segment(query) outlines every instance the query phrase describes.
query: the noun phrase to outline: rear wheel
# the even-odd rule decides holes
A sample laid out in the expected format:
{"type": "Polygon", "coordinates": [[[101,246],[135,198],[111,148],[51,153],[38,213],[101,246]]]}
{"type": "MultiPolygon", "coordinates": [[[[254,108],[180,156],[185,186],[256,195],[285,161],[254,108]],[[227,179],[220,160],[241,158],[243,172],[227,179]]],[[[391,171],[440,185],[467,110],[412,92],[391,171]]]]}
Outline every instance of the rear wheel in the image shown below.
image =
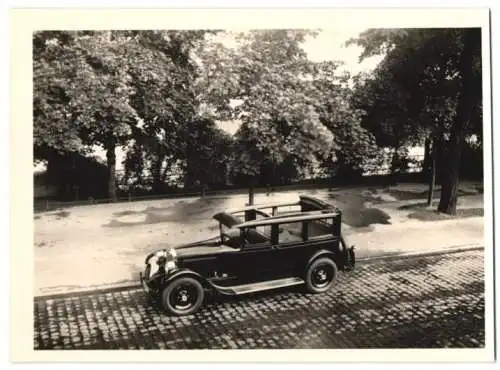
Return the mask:
{"type": "Polygon", "coordinates": [[[204,297],[204,291],[202,286],[199,281],[190,277],[180,277],[168,284],[163,291],[161,295],[161,300],[163,308],[169,313],[175,315],[188,315],[197,311],[202,304],[204,297]]]}
{"type": "Polygon", "coordinates": [[[313,293],[321,293],[327,291],[333,284],[337,277],[338,273],[338,269],[335,263],[332,259],[325,257],[320,257],[312,262],[308,268],[306,272],[306,286],[309,291],[313,293]]]}

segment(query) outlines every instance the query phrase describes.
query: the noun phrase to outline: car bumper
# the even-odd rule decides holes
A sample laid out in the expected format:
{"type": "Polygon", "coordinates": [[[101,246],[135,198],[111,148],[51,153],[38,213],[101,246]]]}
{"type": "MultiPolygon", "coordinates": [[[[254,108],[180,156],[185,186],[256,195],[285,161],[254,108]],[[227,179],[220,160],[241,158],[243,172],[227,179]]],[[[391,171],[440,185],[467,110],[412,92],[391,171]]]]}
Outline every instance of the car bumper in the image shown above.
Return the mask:
{"type": "Polygon", "coordinates": [[[144,276],[142,272],[140,274],[140,282],[143,289],[146,293],[149,293],[150,291],[150,289],[144,276]]]}
{"type": "Polygon", "coordinates": [[[356,247],[352,246],[348,248],[347,253],[347,257],[346,270],[349,271],[354,269],[355,267],[355,254],[354,250],[355,248],[356,247]]]}

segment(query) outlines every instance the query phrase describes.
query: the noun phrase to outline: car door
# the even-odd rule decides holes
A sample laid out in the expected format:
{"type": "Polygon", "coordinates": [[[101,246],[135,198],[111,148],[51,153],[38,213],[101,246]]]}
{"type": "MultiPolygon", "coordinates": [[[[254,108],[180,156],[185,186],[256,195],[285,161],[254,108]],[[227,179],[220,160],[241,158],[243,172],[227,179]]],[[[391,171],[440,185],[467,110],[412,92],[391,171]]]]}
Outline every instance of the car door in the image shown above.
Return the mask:
{"type": "Polygon", "coordinates": [[[214,265],[214,270],[211,276],[210,280],[217,285],[226,287],[251,283],[259,280],[272,265],[270,254],[273,250],[269,239],[265,237],[265,233],[255,228],[241,229],[241,235],[237,246],[233,244],[233,248],[217,255],[214,265]]]}
{"type": "Polygon", "coordinates": [[[293,221],[295,222],[284,223],[279,225],[279,230],[277,239],[274,244],[276,265],[276,270],[284,277],[296,276],[302,265],[304,264],[305,254],[307,254],[307,242],[304,241],[304,223],[301,221],[293,221]]]}
{"type": "Polygon", "coordinates": [[[242,230],[243,240],[242,247],[239,252],[228,258],[226,263],[230,264],[234,274],[238,276],[238,280],[240,284],[246,284],[264,281],[271,278],[275,270],[276,262],[276,251],[271,241],[270,235],[271,225],[252,227],[242,230]]]}

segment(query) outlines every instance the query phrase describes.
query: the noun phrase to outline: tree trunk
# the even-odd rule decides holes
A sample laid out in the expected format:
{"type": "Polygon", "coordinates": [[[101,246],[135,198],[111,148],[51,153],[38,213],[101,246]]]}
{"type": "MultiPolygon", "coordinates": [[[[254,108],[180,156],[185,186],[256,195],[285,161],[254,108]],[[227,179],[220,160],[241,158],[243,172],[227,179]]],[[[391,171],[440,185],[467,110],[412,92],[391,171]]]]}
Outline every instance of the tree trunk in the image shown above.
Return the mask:
{"type": "Polygon", "coordinates": [[[393,149],[393,151],[391,160],[390,173],[390,177],[389,184],[393,186],[397,185],[399,172],[399,166],[400,168],[399,162],[400,158],[399,157],[399,146],[398,146],[393,149]]]}
{"type": "Polygon", "coordinates": [[[65,172],[63,169],[61,156],[56,152],[52,150],[49,150],[47,156],[47,182],[52,185],[56,188],[56,198],[59,200],[63,200],[65,195],[65,187],[64,185],[66,181],[65,172]]]}
{"type": "Polygon", "coordinates": [[[436,172],[436,168],[437,152],[438,142],[437,138],[434,138],[432,142],[432,148],[429,144],[429,147],[431,147],[431,154],[429,171],[428,172],[429,176],[428,181],[429,179],[429,187],[428,194],[427,205],[430,206],[432,205],[433,195],[435,186],[436,172]]]}
{"type": "Polygon", "coordinates": [[[254,186],[252,182],[249,187],[249,205],[254,205],[254,186]]]}
{"type": "Polygon", "coordinates": [[[163,184],[165,184],[167,181],[167,176],[169,172],[171,165],[167,158],[167,162],[165,166],[165,167],[161,173],[160,177],[163,184]]]}
{"type": "Polygon", "coordinates": [[[425,140],[424,147],[424,156],[422,166],[422,170],[424,175],[428,174],[432,164],[432,141],[431,137],[427,137],[425,140]]]}
{"type": "Polygon", "coordinates": [[[114,137],[110,137],[106,144],[106,153],[108,172],[108,197],[113,201],[117,201],[116,188],[116,155],[115,151],[116,145],[114,137]]]}
{"type": "Polygon", "coordinates": [[[193,166],[188,163],[186,167],[184,179],[184,187],[188,192],[191,191],[198,190],[198,189],[201,184],[193,170],[193,166]]]}
{"type": "Polygon", "coordinates": [[[163,188],[162,173],[161,169],[163,162],[163,156],[160,155],[153,163],[152,170],[153,182],[152,187],[153,193],[158,194],[156,193],[161,193],[161,192],[163,188]]]}
{"type": "Polygon", "coordinates": [[[446,153],[446,166],[443,179],[440,202],[439,201],[438,212],[454,215],[456,211],[460,164],[465,136],[465,128],[469,125],[475,100],[479,95],[477,89],[476,83],[473,71],[473,57],[474,49],[478,40],[477,36],[477,32],[481,32],[480,29],[466,29],[464,37],[464,47],[460,59],[460,70],[462,78],[462,86],[458,97],[457,112],[451,130],[451,135],[447,152],[446,153]]]}
{"type": "Polygon", "coordinates": [[[438,212],[444,213],[452,215],[456,214],[457,197],[459,184],[459,169],[464,137],[464,130],[460,127],[454,127],[449,145],[447,167],[445,171],[441,191],[440,201],[438,207],[438,212]]]}

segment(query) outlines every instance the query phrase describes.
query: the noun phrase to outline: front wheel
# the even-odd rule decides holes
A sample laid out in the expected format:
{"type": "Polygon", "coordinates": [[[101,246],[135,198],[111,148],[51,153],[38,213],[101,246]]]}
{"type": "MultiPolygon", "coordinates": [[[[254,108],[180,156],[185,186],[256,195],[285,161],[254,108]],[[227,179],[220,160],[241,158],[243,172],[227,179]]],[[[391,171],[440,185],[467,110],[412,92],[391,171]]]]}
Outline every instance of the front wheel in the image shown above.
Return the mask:
{"type": "Polygon", "coordinates": [[[324,257],[323,258],[319,258],[312,262],[307,270],[306,275],[306,286],[309,291],[313,293],[321,293],[327,291],[332,285],[336,279],[338,274],[338,269],[335,263],[332,259],[324,257]]]}
{"type": "Polygon", "coordinates": [[[162,306],[168,313],[179,316],[191,314],[198,310],[202,304],[204,297],[204,291],[202,286],[199,281],[190,277],[181,277],[174,280],[166,286],[161,295],[162,306]]]}

